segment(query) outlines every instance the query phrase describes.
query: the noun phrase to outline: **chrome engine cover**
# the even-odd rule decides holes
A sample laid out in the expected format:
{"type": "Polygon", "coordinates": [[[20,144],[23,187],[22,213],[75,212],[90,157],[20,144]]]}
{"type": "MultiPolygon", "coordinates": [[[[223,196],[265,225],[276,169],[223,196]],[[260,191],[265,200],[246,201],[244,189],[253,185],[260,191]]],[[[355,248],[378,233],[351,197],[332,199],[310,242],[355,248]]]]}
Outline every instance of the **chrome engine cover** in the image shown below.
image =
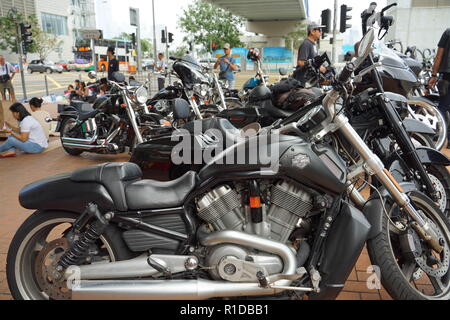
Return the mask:
{"type": "Polygon", "coordinates": [[[261,272],[266,276],[280,273],[283,268],[283,262],[277,255],[270,255],[250,254],[245,248],[234,245],[221,245],[212,248],[206,260],[207,266],[211,268],[209,271],[213,278],[219,280],[225,280],[233,282],[256,282],[258,281],[256,276],[257,272],[261,272]]]}

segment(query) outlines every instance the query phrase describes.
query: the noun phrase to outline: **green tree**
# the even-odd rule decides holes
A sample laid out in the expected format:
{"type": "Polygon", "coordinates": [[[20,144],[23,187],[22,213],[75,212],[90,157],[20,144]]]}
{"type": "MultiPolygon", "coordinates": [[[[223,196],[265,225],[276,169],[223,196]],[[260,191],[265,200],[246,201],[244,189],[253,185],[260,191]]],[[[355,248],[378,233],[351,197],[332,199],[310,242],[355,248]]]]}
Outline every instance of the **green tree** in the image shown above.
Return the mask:
{"type": "Polygon", "coordinates": [[[243,45],[239,38],[241,34],[238,28],[242,27],[244,20],[237,16],[208,2],[197,0],[185,9],[181,18],[179,19],[178,28],[189,36],[183,40],[192,39],[194,44],[201,45],[208,51],[212,43],[221,46],[225,43],[229,43],[233,47],[242,47],[243,45]]]}
{"type": "Polygon", "coordinates": [[[51,52],[62,45],[63,41],[56,36],[42,31],[38,31],[37,34],[33,34],[34,38],[34,41],[32,45],[33,52],[38,53],[40,60],[45,60],[51,52]]]}
{"type": "Polygon", "coordinates": [[[123,32],[118,36],[117,36],[112,39],[119,40],[130,40],[131,42],[131,34],[124,32],[123,32]]]}
{"type": "Polygon", "coordinates": [[[302,23],[297,24],[295,31],[288,33],[284,38],[286,43],[286,47],[292,49],[290,50],[295,50],[299,48],[299,47],[303,41],[307,36],[307,24],[304,22],[300,22],[302,23]]]}
{"type": "Polygon", "coordinates": [[[154,56],[153,55],[153,46],[151,40],[152,39],[141,39],[141,45],[142,55],[148,57],[154,56]]]}
{"type": "MultiPolygon", "coordinates": [[[[31,25],[32,39],[34,39],[36,35],[43,31],[41,31],[35,15],[24,16],[24,15],[19,13],[11,14],[10,13],[4,17],[0,17],[0,34],[2,35],[0,38],[0,50],[8,50],[11,52],[18,53],[18,40],[20,40],[20,36],[18,30],[18,24],[23,23],[31,25]]],[[[27,49],[28,52],[36,52],[36,41],[34,41],[33,44],[29,45],[27,49]]]]}
{"type": "Polygon", "coordinates": [[[181,57],[186,54],[187,50],[188,52],[189,50],[188,46],[184,45],[182,45],[180,46],[174,50],[170,50],[169,52],[169,56],[181,57]]]}

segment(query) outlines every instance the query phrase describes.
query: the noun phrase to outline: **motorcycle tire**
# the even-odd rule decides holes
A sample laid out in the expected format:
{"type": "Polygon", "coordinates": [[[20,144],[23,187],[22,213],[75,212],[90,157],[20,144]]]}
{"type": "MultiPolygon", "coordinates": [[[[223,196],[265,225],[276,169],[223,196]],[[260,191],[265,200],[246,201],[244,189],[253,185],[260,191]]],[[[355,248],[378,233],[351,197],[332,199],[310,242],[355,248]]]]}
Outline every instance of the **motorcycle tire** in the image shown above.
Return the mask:
{"type": "MultiPolygon", "coordinates": [[[[370,259],[372,264],[379,267],[381,279],[381,283],[393,299],[406,300],[448,300],[450,297],[450,276],[448,270],[448,258],[450,254],[450,223],[430,199],[423,194],[418,192],[411,192],[409,195],[411,202],[417,210],[421,210],[435,225],[441,234],[442,238],[445,242],[444,247],[446,264],[442,268],[443,272],[447,271],[442,277],[434,277],[435,283],[432,282],[430,277],[414,259],[408,261],[405,257],[406,252],[404,252],[399,244],[398,235],[393,231],[389,221],[384,213],[382,217],[382,229],[380,233],[368,241],[367,246],[370,259]],[[416,281],[420,280],[425,281],[427,280],[432,283],[431,288],[423,289],[416,281]],[[440,288],[438,290],[428,291],[436,285],[440,288]],[[420,270],[422,274],[419,278],[420,270]]],[[[392,219],[396,214],[403,215],[396,204],[389,198],[385,198],[386,203],[386,210],[392,219]]],[[[425,254],[432,251],[431,249],[426,250],[428,246],[419,239],[421,246],[427,246],[424,250],[425,254]]],[[[425,260],[427,265],[429,260],[425,260]]],[[[432,268],[429,272],[433,272],[432,268]]]]}
{"type": "Polygon", "coordinates": [[[69,123],[74,121],[74,119],[72,118],[67,118],[65,119],[64,119],[61,125],[60,134],[61,132],[60,138],[61,136],[61,144],[63,147],[66,153],[73,156],[77,156],[81,155],[84,151],[80,149],[76,149],[70,148],[65,147],[63,142],[62,140],[62,136],[63,138],[66,131],[66,127],[69,123]]]}
{"type": "MultiPolygon", "coordinates": [[[[37,211],[27,218],[17,231],[9,247],[6,266],[6,273],[9,289],[14,299],[19,300],[46,300],[51,298],[41,288],[36,278],[35,265],[38,261],[39,253],[51,242],[46,242],[50,236],[56,236],[64,234],[62,227],[68,228],[80,215],[69,212],[53,212],[37,211]],[[57,225],[61,229],[59,234],[54,232],[57,225]]],[[[132,255],[128,249],[122,238],[122,234],[117,227],[110,225],[100,238],[97,243],[102,245],[110,261],[118,261],[130,259],[132,255]]]]}

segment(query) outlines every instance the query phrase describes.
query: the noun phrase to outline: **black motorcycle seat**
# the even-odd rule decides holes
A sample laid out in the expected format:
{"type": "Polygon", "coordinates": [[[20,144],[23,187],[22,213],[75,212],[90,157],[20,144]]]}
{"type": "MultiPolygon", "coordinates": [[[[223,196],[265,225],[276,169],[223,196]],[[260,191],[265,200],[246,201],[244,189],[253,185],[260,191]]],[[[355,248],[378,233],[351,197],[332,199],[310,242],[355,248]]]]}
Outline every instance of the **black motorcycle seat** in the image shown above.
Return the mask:
{"type": "Polygon", "coordinates": [[[84,121],[94,117],[99,113],[99,110],[93,110],[95,111],[87,112],[80,112],[79,115],[78,119],[81,121],[84,121]]]}
{"type": "Polygon", "coordinates": [[[125,194],[125,190],[128,185],[142,179],[142,172],[138,165],[131,163],[122,163],[118,162],[116,163],[109,163],[92,166],[76,170],[71,175],[70,180],[74,182],[94,182],[103,185],[107,190],[113,199],[116,209],[120,211],[128,211],[128,206],[125,194]]]}
{"type": "Polygon", "coordinates": [[[184,175],[177,179],[172,181],[164,182],[153,180],[140,180],[127,185],[125,190],[126,200],[129,210],[161,209],[168,208],[173,208],[181,206],[189,193],[195,188],[197,179],[197,173],[193,171],[189,171],[184,175]]]}
{"type": "Polygon", "coordinates": [[[92,104],[85,102],[87,101],[76,100],[72,100],[70,104],[74,107],[81,113],[91,112],[93,110],[92,105],[92,104]]]}
{"type": "Polygon", "coordinates": [[[295,113],[295,111],[289,111],[283,110],[274,106],[271,100],[265,100],[267,101],[263,101],[260,107],[265,109],[266,112],[272,117],[276,119],[283,119],[288,117],[295,113]]]}

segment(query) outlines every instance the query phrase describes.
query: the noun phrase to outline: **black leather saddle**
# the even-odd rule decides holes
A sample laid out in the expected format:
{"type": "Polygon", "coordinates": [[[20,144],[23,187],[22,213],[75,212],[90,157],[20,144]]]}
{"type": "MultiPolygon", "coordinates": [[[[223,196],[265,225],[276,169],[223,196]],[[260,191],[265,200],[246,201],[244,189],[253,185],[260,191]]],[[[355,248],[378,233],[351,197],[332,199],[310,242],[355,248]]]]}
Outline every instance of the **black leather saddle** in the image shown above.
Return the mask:
{"type": "Polygon", "coordinates": [[[92,166],[77,170],[72,173],[70,180],[74,182],[94,182],[103,185],[107,190],[114,202],[116,209],[120,211],[172,208],[181,206],[189,193],[195,188],[197,175],[194,171],[190,171],[175,181],[163,182],[152,180],[142,180],[142,172],[138,165],[131,163],[107,163],[104,164],[92,166]]]}

